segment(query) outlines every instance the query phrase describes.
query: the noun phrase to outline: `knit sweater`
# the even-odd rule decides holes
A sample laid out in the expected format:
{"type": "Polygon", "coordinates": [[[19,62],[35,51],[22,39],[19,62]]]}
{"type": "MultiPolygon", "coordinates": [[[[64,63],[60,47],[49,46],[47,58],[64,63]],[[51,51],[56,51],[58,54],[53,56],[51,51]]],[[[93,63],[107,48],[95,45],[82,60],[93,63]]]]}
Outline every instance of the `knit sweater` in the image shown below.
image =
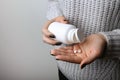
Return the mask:
{"type": "Polygon", "coordinates": [[[98,33],[102,34],[106,39],[107,41],[107,47],[104,53],[103,51],[104,57],[102,58],[97,59],[91,63],[87,65],[82,69],[81,70],[79,64],[72,63],[63,61],[57,61],[58,68],[59,68],[66,77],[70,80],[120,80],[120,0],[48,0],[48,9],[47,16],[48,20],[50,20],[58,16],[64,16],[69,22],[69,23],[74,25],[78,28],[83,30],[84,34],[85,37],[91,34],[98,33]]]}

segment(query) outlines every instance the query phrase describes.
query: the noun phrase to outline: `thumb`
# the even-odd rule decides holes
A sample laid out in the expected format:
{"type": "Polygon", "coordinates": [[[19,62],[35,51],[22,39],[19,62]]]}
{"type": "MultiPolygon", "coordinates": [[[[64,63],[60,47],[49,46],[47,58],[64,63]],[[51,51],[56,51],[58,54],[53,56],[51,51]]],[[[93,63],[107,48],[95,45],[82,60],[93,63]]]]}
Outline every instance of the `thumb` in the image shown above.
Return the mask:
{"type": "Polygon", "coordinates": [[[68,21],[64,19],[59,22],[66,24],[68,23],[68,21]]]}
{"type": "Polygon", "coordinates": [[[82,68],[87,64],[88,64],[94,61],[97,57],[98,56],[100,55],[98,54],[97,54],[96,50],[92,49],[91,50],[89,53],[91,54],[85,58],[81,61],[80,66],[82,68]]]}
{"type": "Polygon", "coordinates": [[[86,66],[86,64],[90,63],[90,62],[89,58],[86,58],[82,60],[80,64],[81,69],[86,66]]]}

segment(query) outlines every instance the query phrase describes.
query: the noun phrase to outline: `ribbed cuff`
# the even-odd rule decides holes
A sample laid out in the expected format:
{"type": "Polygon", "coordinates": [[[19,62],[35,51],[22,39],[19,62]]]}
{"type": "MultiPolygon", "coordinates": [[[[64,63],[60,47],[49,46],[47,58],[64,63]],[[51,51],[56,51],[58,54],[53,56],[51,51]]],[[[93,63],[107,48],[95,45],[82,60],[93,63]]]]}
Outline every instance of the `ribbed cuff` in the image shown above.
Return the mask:
{"type": "Polygon", "coordinates": [[[120,30],[112,30],[114,31],[105,32],[101,32],[98,34],[102,34],[105,38],[107,42],[106,53],[107,56],[111,57],[115,57],[120,58],[120,51],[119,53],[120,49],[120,30]]]}
{"type": "Polygon", "coordinates": [[[109,32],[100,32],[98,33],[104,36],[107,43],[107,46],[108,48],[111,43],[110,42],[110,38],[111,40],[109,32]]]}

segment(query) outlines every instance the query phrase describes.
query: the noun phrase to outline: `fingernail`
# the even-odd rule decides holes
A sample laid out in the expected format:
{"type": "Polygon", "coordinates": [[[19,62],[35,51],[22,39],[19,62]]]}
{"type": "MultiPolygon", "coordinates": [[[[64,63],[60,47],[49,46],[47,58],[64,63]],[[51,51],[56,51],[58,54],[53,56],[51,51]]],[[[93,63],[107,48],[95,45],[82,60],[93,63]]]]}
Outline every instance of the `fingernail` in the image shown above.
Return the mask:
{"type": "Polygon", "coordinates": [[[50,54],[53,56],[54,56],[54,54],[50,54]]]}
{"type": "Polygon", "coordinates": [[[56,56],[55,56],[56,60],[61,60],[56,56]]]}
{"type": "Polygon", "coordinates": [[[60,59],[55,59],[58,60],[60,59]]]}
{"type": "Polygon", "coordinates": [[[50,49],[50,55],[54,56],[54,55],[50,49]]]}
{"type": "Polygon", "coordinates": [[[84,63],[81,67],[82,70],[86,65],[84,63]]]}
{"type": "Polygon", "coordinates": [[[58,42],[54,45],[61,45],[63,43],[60,42],[58,42]]]}
{"type": "Polygon", "coordinates": [[[49,37],[51,38],[55,38],[55,35],[50,35],[49,37]]]}

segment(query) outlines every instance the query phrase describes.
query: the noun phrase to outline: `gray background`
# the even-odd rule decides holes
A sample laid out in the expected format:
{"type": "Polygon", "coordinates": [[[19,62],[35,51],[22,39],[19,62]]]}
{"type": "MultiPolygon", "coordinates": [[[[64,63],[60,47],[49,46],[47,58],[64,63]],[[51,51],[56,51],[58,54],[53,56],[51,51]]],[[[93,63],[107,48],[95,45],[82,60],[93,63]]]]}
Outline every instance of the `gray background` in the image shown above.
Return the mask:
{"type": "Polygon", "coordinates": [[[47,0],[0,0],[0,80],[58,80],[58,78],[56,62],[53,57],[49,54],[51,48],[53,48],[52,46],[45,44],[42,41],[42,36],[41,29],[43,25],[46,20],[46,16],[47,4],[47,0]]]}

